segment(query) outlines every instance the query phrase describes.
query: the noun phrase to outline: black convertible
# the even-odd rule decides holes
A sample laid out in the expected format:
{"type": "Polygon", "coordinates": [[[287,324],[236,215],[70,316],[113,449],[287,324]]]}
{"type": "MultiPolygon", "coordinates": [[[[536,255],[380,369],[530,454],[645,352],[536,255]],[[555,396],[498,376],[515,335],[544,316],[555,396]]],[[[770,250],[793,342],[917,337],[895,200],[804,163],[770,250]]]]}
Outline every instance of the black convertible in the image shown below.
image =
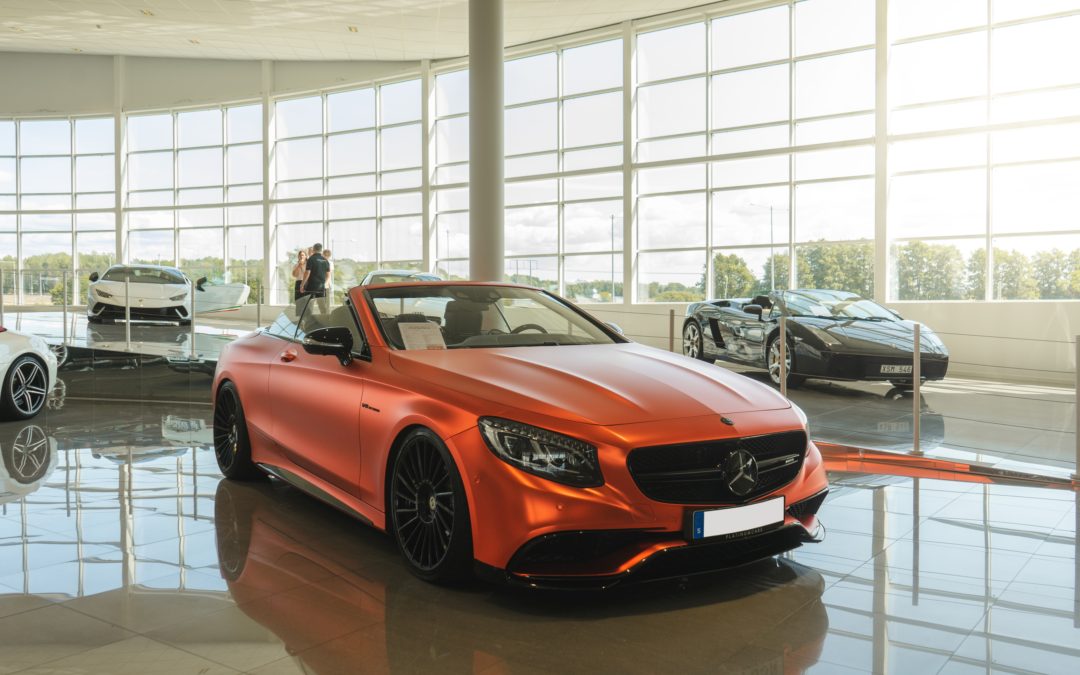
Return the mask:
{"type": "MultiPolygon", "coordinates": [[[[872,301],[842,290],[807,290],[776,291],[749,299],[712,300],[689,305],[683,329],[683,354],[710,362],[720,359],[765,368],[774,383],[780,383],[779,317],[788,316],[788,386],[797,386],[809,377],[837,380],[889,381],[900,387],[909,387],[913,384],[912,361],[915,323],[872,301]]],[[[921,373],[923,381],[944,379],[948,365],[948,349],[929,328],[921,326],[921,373]]]]}

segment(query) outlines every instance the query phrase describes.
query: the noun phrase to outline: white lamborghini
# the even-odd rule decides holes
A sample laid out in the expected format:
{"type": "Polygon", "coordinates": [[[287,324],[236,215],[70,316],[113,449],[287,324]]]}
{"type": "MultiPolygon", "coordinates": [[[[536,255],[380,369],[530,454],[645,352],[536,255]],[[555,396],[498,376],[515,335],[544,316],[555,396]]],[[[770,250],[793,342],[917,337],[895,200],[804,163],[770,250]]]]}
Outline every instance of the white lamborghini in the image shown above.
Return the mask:
{"type": "Polygon", "coordinates": [[[193,299],[191,279],[177,268],[153,265],[113,265],[100,277],[96,272],[91,274],[87,302],[87,317],[91,324],[125,319],[125,291],[130,293],[130,315],[132,320],[175,321],[183,325],[190,324],[194,299],[194,312],[200,314],[235,309],[246,303],[251,288],[243,283],[211,284],[203,277],[196,281],[193,299]],[[129,283],[126,291],[125,282],[129,283]]]}

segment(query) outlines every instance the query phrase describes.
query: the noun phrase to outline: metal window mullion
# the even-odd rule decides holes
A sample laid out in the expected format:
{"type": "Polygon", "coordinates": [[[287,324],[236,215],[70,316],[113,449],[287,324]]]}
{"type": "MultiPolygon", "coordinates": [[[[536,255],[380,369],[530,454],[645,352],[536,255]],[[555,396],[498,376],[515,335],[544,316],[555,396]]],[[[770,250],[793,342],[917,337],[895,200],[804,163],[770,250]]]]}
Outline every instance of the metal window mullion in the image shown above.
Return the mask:
{"type": "MultiPolygon", "coordinates": [[[[68,117],[70,150],[71,154],[69,158],[70,163],[71,185],[70,203],[73,210],[76,205],[75,198],[77,193],[76,174],[76,163],[77,158],[76,149],[75,123],[68,117]]],[[[76,234],[77,226],[75,213],[70,213],[69,218],[69,248],[70,252],[69,269],[73,281],[77,281],[76,246],[76,234]]],[[[65,287],[63,293],[66,303],[75,304],[75,298],[69,289],[65,287]]]]}
{"type": "MultiPolygon", "coordinates": [[[[221,182],[222,198],[226,204],[229,200],[229,187],[228,172],[229,164],[227,116],[227,111],[225,107],[219,106],[221,130],[221,155],[222,177],[221,182]]],[[[232,279],[231,270],[231,252],[229,244],[229,214],[225,207],[222,207],[222,223],[221,227],[222,245],[223,274],[226,281],[230,283],[232,279]]]]}
{"type": "MultiPolygon", "coordinates": [[[[982,300],[989,301],[994,299],[994,282],[993,219],[992,215],[993,199],[993,152],[992,141],[993,133],[988,131],[985,134],[985,180],[986,198],[985,209],[986,237],[985,242],[986,252],[984,262],[984,296],[982,300]]],[[[986,52],[985,105],[986,122],[991,121],[992,100],[991,96],[992,86],[992,75],[995,65],[992,59],[993,32],[993,0],[986,0],[987,15],[986,36],[986,52]]]]}
{"type": "MultiPolygon", "coordinates": [[[[793,1],[789,4],[788,17],[788,96],[789,100],[788,109],[788,144],[789,148],[788,157],[788,240],[787,244],[788,256],[788,289],[797,288],[797,268],[794,244],[795,234],[795,203],[796,199],[795,182],[795,153],[792,149],[796,145],[794,121],[797,113],[795,105],[796,95],[795,66],[795,6],[793,1]]],[[[770,263],[775,269],[775,247],[770,252],[770,263]]]]}
{"type": "MultiPolygon", "coordinates": [[[[564,61],[562,49],[555,49],[556,60],[556,122],[557,126],[556,163],[557,172],[561,174],[565,167],[565,100],[563,69],[564,61]]],[[[564,183],[563,179],[557,179],[556,184],[556,286],[560,295],[565,295],[565,217],[564,200],[565,196],[564,183]]]]}
{"type": "Polygon", "coordinates": [[[374,194],[375,210],[374,218],[376,230],[375,235],[376,250],[374,254],[376,268],[382,267],[383,253],[383,225],[381,195],[382,177],[382,128],[381,124],[382,120],[381,107],[382,87],[377,85],[374,89],[374,110],[376,130],[375,143],[375,190],[374,194]]]}
{"type": "MultiPolygon", "coordinates": [[[[705,298],[716,297],[714,290],[714,255],[712,198],[713,198],[711,165],[705,164],[705,171],[706,176],[705,185],[705,239],[706,261],[703,291],[705,298]]],[[[713,151],[713,105],[714,73],[707,73],[706,80],[705,115],[705,130],[706,154],[711,155],[713,151]]],[[[714,46],[713,41],[713,32],[711,28],[711,20],[707,20],[705,24],[705,64],[707,72],[711,66],[714,46]]]]}
{"type": "Polygon", "coordinates": [[[322,167],[320,184],[321,208],[322,215],[321,220],[321,233],[319,239],[324,245],[324,250],[331,247],[329,237],[329,203],[325,198],[329,192],[329,135],[327,131],[329,126],[328,94],[324,92],[320,95],[321,109],[321,143],[322,147],[321,160],[322,167]]]}
{"type": "Polygon", "coordinates": [[[430,273],[435,271],[438,244],[437,237],[437,228],[431,202],[434,197],[432,189],[432,146],[435,142],[435,123],[434,119],[435,91],[435,79],[432,74],[430,59],[423,59],[421,63],[421,127],[422,135],[421,158],[421,183],[420,187],[422,212],[421,243],[422,269],[430,273]]]}
{"type": "MultiPolygon", "coordinates": [[[[22,231],[22,213],[16,213],[16,258],[15,263],[14,296],[15,304],[20,306],[23,302],[22,281],[23,254],[22,231]]],[[[22,206],[21,128],[22,120],[15,120],[15,186],[16,210],[22,206]]]]}
{"type": "MultiPolygon", "coordinates": [[[[623,155],[622,173],[623,177],[623,233],[622,252],[623,270],[622,279],[624,308],[633,304],[636,294],[636,243],[634,235],[635,215],[634,187],[635,183],[634,168],[634,152],[636,141],[636,116],[634,103],[636,98],[637,88],[635,69],[636,34],[633,22],[625,20],[622,24],[622,69],[623,137],[622,141],[623,155]]],[[[614,279],[612,303],[614,303],[614,279]]]]}

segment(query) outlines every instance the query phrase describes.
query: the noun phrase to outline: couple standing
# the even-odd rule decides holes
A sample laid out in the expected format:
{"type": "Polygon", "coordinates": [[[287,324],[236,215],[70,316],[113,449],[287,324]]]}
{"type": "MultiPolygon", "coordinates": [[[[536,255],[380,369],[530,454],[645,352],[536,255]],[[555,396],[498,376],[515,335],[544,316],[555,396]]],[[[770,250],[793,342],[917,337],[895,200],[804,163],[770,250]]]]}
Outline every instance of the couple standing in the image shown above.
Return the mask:
{"type": "Polygon", "coordinates": [[[297,262],[293,269],[292,274],[295,281],[294,288],[294,299],[298,301],[305,296],[310,296],[318,299],[318,304],[321,311],[326,312],[328,307],[327,291],[331,288],[333,267],[329,259],[330,252],[326,251],[324,256],[322,243],[317,243],[309,249],[310,254],[303,250],[299,251],[297,262]]]}

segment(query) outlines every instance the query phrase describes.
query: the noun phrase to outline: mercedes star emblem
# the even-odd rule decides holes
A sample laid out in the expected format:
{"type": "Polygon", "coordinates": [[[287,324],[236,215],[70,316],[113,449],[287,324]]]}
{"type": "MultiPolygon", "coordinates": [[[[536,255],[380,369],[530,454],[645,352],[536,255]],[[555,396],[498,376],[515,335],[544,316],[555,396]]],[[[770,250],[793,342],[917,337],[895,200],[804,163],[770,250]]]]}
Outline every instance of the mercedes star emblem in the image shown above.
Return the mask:
{"type": "Polygon", "coordinates": [[[727,417],[723,416],[721,416],[720,420],[722,421],[721,422],[729,426],[734,426],[734,421],[727,417]]]}
{"type": "Polygon", "coordinates": [[[755,458],[747,451],[740,449],[731,453],[723,463],[724,480],[732,494],[740,497],[749,494],[758,484],[758,467],[755,458]]]}

